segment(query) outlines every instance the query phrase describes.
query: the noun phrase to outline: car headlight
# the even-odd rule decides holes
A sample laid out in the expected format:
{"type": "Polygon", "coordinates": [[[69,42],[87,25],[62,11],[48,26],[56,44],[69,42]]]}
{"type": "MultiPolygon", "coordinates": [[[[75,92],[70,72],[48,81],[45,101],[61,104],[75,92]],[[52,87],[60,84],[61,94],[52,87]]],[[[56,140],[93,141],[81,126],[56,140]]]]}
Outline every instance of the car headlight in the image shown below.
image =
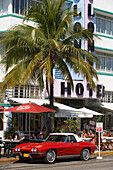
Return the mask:
{"type": "Polygon", "coordinates": [[[17,151],[17,148],[15,148],[15,151],[17,151]]]}
{"type": "Polygon", "coordinates": [[[32,148],[31,150],[33,153],[34,149],[34,148],[32,148]]]}
{"type": "Polygon", "coordinates": [[[34,151],[36,152],[37,150],[35,147],[34,151]]]}
{"type": "Polygon", "coordinates": [[[32,148],[31,150],[32,152],[36,152],[38,150],[36,148],[32,148]]]}
{"type": "Polygon", "coordinates": [[[18,148],[18,151],[20,151],[20,148],[18,148]]]}

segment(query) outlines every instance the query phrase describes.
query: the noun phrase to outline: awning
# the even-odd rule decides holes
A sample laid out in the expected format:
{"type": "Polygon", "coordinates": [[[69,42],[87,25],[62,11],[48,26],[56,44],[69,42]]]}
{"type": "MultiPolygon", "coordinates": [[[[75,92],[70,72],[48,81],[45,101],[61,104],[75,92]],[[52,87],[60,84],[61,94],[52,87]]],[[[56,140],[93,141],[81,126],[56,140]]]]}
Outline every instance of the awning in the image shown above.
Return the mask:
{"type": "Polygon", "coordinates": [[[0,105],[0,110],[4,110],[5,109],[1,106],[0,105]]]}
{"type": "Polygon", "coordinates": [[[102,102],[100,105],[100,107],[110,111],[113,111],[113,103],[108,103],[102,102]]]}
{"type": "Polygon", "coordinates": [[[79,109],[71,108],[73,109],[73,113],[70,111],[69,113],[69,110],[64,110],[66,109],[62,110],[61,108],[60,113],[56,113],[55,116],[56,117],[72,117],[87,118],[91,118],[95,115],[99,115],[97,116],[102,115],[104,115],[95,111],[93,111],[84,107],[84,108],[79,109]],[[74,114],[73,114],[75,111],[76,115],[74,114]]]}
{"type": "MultiPolygon", "coordinates": [[[[96,112],[86,108],[77,109],[66,105],[60,103],[54,102],[54,106],[57,106],[59,108],[59,112],[55,113],[55,117],[72,117],[87,118],[91,118],[95,115],[103,115],[103,114],[96,112]]],[[[39,105],[43,105],[45,103],[49,104],[49,100],[45,99],[39,99],[23,98],[10,98],[11,101],[21,103],[21,104],[26,103],[32,102],[37,104],[39,105]]]]}
{"type": "Polygon", "coordinates": [[[85,113],[87,114],[100,115],[104,115],[101,113],[99,113],[90,109],[84,107],[78,110],[82,111],[81,112],[85,114],[85,113]]]}
{"type": "Polygon", "coordinates": [[[62,117],[67,118],[65,117],[70,118],[78,118],[76,117],[81,118],[92,118],[94,116],[92,114],[78,113],[78,111],[74,114],[68,113],[64,113],[58,112],[60,113],[55,113],[55,117],[60,118],[62,117]]]}
{"type": "Polygon", "coordinates": [[[5,107],[11,107],[11,104],[6,103],[8,104],[4,103],[0,103],[0,106],[5,107]]]}

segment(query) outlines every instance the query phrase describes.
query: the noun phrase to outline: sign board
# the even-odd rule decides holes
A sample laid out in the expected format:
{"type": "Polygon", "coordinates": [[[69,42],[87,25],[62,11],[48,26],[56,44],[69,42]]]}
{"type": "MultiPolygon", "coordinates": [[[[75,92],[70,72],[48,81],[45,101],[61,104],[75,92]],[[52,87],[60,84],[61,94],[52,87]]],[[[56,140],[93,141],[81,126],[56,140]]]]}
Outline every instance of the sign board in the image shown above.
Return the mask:
{"type": "Polygon", "coordinates": [[[103,122],[99,122],[97,123],[96,124],[96,132],[103,132],[103,122]]]}
{"type": "MultiPolygon", "coordinates": [[[[101,84],[96,84],[97,91],[96,89],[92,90],[90,87],[90,84],[85,82],[86,81],[73,81],[73,87],[74,85],[73,90],[70,84],[71,83],[65,80],[59,79],[55,79],[54,84],[54,96],[60,98],[58,97],[67,98],[71,98],[69,99],[76,98],[86,98],[90,99],[89,98],[93,99],[102,98],[104,95],[104,91],[105,89],[103,85],[101,84]]],[[[46,92],[45,90],[44,94],[46,92]]]]}
{"type": "Polygon", "coordinates": [[[97,124],[96,122],[96,132],[98,132],[99,136],[98,134],[99,146],[99,157],[98,155],[97,159],[103,159],[100,155],[100,140],[101,136],[100,138],[100,132],[103,132],[103,123],[102,122],[98,122],[97,124]]]}

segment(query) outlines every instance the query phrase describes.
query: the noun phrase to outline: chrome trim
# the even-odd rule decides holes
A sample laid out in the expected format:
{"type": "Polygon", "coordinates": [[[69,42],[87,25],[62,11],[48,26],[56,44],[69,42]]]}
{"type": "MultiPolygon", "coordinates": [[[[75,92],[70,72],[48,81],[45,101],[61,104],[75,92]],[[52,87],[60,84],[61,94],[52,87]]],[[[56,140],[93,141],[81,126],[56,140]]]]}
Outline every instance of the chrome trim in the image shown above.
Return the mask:
{"type": "Polygon", "coordinates": [[[58,159],[69,158],[75,157],[79,157],[81,155],[79,154],[75,155],[67,155],[57,156],[58,159]]]}
{"type": "Polygon", "coordinates": [[[32,155],[33,154],[39,155],[44,154],[46,153],[38,152],[32,152],[28,153],[32,155]]]}
{"type": "Polygon", "coordinates": [[[25,152],[15,152],[15,155],[18,155],[23,156],[23,154],[28,154],[29,156],[32,155],[41,155],[46,153],[40,152],[27,152],[29,153],[25,152]]]}

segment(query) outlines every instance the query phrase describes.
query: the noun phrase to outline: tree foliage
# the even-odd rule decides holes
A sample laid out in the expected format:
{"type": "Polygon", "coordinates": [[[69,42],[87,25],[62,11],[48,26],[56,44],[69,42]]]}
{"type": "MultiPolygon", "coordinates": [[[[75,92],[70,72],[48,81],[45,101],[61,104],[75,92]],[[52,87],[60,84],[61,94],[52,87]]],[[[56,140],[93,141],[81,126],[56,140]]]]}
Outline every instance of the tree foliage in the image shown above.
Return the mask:
{"type": "Polygon", "coordinates": [[[16,127],[16,122],[17,124],[16,120],[17,122],[16,118],[14,118],[10,117],[8,121],[8,126],[7,124],[8,128],[7,127],[6,131],[4,131],[4,138],[6,139],[10,139],[10,135],[12,138],[12,140],[15,136],[15,134],[17,130],[16,127]]]}
{"type": "Polygon", "coordinates": [[[69,131],[69,132],[76,133],[76,132],[79,128],[80,122],[79,124],[79,119],[75,120],[74,118],[66,118],[68,119],[64,122],[68,125],[69,131]]]}
{"type": "Polygon", "coordinates": [[[45,75],[47,81],[50,85],[54,83],[53,80],[53,74],[52,70],[55,65],[59,67],[66,80],[69,80],[72,87],[73,87],[73,82],[69,67],[73,69],[84,76],[90,84],[91,87],[94,88],[95,84],[93,80],[93,77],[97,78],[96,72],[92,65],[94,61],[97,61],[97,59],[94,55],[90,53],[85,50],[75,48],[73,45],[73,41],[76,39],[78,40],[80,38],[92,42],[93,34],[87,30],[81,28],[78,32],[73,32],[73,15],[77,16],[76,11],[72,11],[71,8],[66,7],[66,0],[42,0],[40,4],[36,4],[27,10],[28,14],[24,19],[24,21],[28,20],[32,20],[34,24],[34,27],[24,23],[23,25],[18,25],[12,28],[7,32],[2,35],[2,39],[1,43],[5,50],[3,57],[2,62],[6,61],[6,71],[9,71],[5,77],[3,82],[1,84],[2,91],[8,87],[13,87],[16,85],[24,85],[30,82],[35,79],[35,81],[39,84],[41,91],[44,87],[43,75],[45,75]],[[12,68],[11,72],[8,68],[12,68]]]}

